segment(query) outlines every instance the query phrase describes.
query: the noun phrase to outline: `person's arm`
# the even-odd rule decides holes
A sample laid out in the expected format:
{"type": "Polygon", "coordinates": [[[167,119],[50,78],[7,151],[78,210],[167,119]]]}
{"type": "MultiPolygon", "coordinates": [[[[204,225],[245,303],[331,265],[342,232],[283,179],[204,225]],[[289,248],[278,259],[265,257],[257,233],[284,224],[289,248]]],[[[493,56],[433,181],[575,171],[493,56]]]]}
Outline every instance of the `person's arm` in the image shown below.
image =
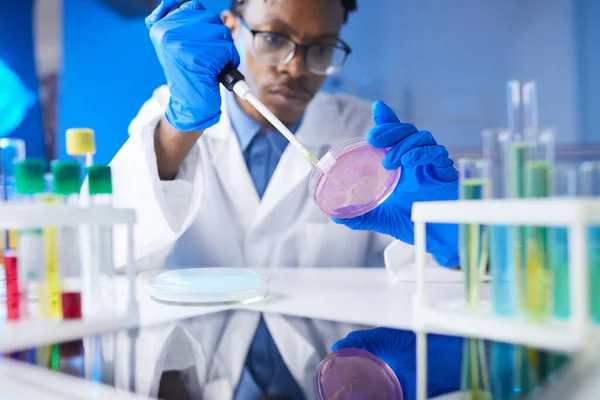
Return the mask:
{"type": "Polygon", "coordinates": [[[159,122],[155,131],[154,145],[155,151],[159,178],[163,181],[173,180],[177,175],[178,170],[190,151],[204,131],[181,132],[169,124],[163,116],[159,122]]]}

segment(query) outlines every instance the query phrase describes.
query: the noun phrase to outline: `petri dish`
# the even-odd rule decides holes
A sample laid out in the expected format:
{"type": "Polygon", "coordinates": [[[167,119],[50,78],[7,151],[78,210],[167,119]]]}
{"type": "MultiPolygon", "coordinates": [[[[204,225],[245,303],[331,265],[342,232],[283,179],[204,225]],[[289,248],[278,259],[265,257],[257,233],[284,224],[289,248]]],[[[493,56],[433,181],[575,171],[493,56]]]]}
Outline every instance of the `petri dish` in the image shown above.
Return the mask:
{"type": "Polygon", "coordinates": [[[319,166],[314,168],[309,179],[309,190],[315,202],[320,209],[331,217],[343,219],[352,218],[369,212],[385,201],[394,189],[400,178],[400,170],[386,170],[382,165],[382,161],[388,149],[373,148],[362,138],[354,138],[337,146],[325,154],[319,162],[319,166]]]}
{"type": "Polygon", "coordinates": [[[150,297],[161,302],[181,304],[214,304],[249,303],[262,300],[268,295],[269,287],[269,279],[250,269],[242,268],[193,268],[187,269],[170,270],[162,273],[148,283],[147,290],[150,297]]]}
{"type": "Polygon", "coordinates": [[[365,350],[353,348],[344,348],[331,353],[320,363],[314,375],[314,400],[404,400],[400,384],[394,373],[385,362],[365,350]]]}

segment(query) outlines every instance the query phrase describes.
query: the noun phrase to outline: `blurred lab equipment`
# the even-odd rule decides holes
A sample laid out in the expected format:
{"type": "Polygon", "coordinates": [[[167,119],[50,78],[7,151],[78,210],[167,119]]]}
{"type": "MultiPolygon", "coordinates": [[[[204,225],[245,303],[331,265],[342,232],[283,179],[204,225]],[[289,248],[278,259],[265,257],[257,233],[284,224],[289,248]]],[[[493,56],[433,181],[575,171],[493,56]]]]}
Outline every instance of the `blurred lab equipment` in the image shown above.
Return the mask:
{"type": "Polygon", "coordinates": [[[21,124],[30,108],[34,105],[36,98],[35,94],[27,88],[16,73],[10,69],[8,65],[0,59],[0,86],[2,89],[0,92],[0,115],[3,115],[0,119],[0,138],[8,135],[16,129],[21,124]]]}

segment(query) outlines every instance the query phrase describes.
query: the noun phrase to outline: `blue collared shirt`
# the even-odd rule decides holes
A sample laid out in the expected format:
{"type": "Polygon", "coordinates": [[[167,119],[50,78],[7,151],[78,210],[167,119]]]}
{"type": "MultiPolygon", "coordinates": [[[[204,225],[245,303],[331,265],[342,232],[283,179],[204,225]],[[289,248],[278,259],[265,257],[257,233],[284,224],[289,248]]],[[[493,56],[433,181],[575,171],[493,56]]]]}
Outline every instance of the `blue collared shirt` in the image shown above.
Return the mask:
{"type": "MultiPolygon", "coordinates": [[[[275,344],[262,316],[248,352],[244,368],[234,398],[236,400],[259,400],[263,394],[272,396],[285,394],[287,398],[302,400],[304,396],[286,366],[275,344]]],[[[288,143],[284,136],[273,128],[263,129],[242,110],[232,93],[227,93],[226,99],[228,112],[231,123],[259,197],[262,198],[275,169],[288,143]]],[[[288,128],[294,133],[298,130],[300,122],[288,128]]]]}

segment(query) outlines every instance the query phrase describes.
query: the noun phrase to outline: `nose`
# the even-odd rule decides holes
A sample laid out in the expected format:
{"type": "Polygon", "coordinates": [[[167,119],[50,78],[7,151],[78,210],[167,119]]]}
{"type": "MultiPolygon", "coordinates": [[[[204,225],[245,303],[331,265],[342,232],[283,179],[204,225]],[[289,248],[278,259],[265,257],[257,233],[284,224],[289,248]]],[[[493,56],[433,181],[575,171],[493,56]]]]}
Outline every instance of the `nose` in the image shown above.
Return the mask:
{"type": "Polygon", "coordinates": [[[279,72],[283,73],[287,73],[291,77],[295,78],[305,76],[310,73],[306,66],[305,60],[304,49],[299,48],[295,53],[293,58],[287,63],[279,67],[279,72]]]}

